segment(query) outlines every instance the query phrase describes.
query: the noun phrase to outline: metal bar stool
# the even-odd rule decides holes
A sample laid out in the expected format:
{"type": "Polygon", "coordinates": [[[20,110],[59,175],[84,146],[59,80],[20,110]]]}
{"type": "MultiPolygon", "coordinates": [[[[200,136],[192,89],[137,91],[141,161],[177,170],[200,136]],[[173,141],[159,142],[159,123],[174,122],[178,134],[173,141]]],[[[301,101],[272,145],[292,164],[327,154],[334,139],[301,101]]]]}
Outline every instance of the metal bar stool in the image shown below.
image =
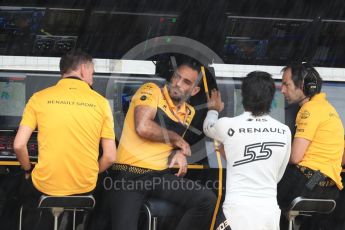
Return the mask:
{"type": "Polygon", "coordinates": [[[300,197],[296,197],[291,203],[290,208],[289,208],[287,213],[289,222],[289,230],[291,230],[296,229],[295,218],[299,215],[311,216],[314,213],[319,213],[326,214],[330,213],[335,209],[336,203],[334,200],[330,199],[312,199],[300,197]]]}
{"type": "Polygon", "coordinates": [[[142,211],[143,210],[147,219],[148,227],[149,230],[157,230],[158,226],[158,218],[161,217],[177,217],[181,212],[180,208],[172,203],[168,201],[162,199],[154,198],[149,198],[143,203],[142,207],[142,211]]]}
{"type": "MultiPolygon", "coordinates": [[[[73,211],[73,230],[75,230],[75,224],[76,212],[94,208],[95,204],[95,200],[93,196],[92,195],[82,196],[50,196],[42,195],[39,201],[38,208],[43,209],[50,209],[54,217],[54,230],[58,230],[58,218],[62,212],[66,210],[69,211],[73,211]]],[[[22,220],[22,213],[23,207],[21,207],[20,213],[20,217],[19,230],[21,230],[22,220]]]]}

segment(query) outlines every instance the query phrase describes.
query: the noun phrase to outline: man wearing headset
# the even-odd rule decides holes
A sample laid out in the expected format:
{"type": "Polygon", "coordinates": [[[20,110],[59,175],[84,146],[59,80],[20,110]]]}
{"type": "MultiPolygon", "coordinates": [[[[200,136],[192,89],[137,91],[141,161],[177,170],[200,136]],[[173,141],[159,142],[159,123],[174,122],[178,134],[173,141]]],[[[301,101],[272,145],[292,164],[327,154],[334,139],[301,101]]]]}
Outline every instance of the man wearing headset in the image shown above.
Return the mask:
{"type": "Polygon", "coordinates": [[[334,107],[327,101],[325,93],[321,92],[322,80],[318,72],[309,64],[303,63],[301,64],[292,64],[283,68],[282,86],[281,90],[288,104],[298,104],[300,108],[296,117],[296,132],[293,139],[289,164],[282,179],[278,185],[278,202],[281,208],[287,208],[292,200],[299,196],[310,198],[324,198],[337,199],[339,192],[343,187],[340,176],[344,144],[344,129],[340,118],[334,107]]]}

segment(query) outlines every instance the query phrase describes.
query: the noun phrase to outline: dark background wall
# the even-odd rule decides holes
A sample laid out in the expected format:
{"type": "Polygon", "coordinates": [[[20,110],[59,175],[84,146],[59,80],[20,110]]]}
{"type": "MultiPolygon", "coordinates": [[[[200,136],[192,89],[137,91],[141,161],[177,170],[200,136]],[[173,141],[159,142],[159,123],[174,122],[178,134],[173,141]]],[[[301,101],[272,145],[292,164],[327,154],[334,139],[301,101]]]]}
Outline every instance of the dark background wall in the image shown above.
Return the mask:
{"type": "Polygon", "coordinates": [[[0,4],[0,55],[49,56],[58,56],[72,48],[81,48],[87,51],[97,58],[120,58],[135,45],[148,39],[160,36],[181,36],[193,39],[204,44],[213,50],[226,63],[278,65],[283,65],[291,61],[311,61],[316,66],[345,67],[345,47],[343,43],[345,36],[345,3],[340,0],[329,1],[315,0],[302,0],[298,1],[286,0],[277,1],[271,0],[213,0],[143,0],[139,1],[119,0],[64,0],[60,1],[46,0],[3,0],[0,4]]]}

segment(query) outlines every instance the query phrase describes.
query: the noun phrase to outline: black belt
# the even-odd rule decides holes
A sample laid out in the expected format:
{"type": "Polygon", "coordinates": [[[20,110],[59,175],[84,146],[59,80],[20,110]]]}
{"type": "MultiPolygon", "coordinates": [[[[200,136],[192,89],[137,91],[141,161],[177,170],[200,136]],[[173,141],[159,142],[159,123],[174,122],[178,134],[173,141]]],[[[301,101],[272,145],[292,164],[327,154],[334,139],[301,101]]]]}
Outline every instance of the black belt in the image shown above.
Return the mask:
{"type": "Polygon", "coordinates": [[[155,170],[144,168],[133,166],[128,165],[124,164],[113,164],[112,169],[112,170],[116,171],[120,171],[127,172],[135,174],[144,174],[146,173],[155,171],[155,170]]]}
{"type": "MultiPolygon", "coordinates": [[[[306,178],[310,179],[315,172],[315,171],[309,168],[304,166],[296,165],[296,166],[306,178]]],[[[322,187],[331,187],[335,185],[335,182],[330,178],[326,176],[324,180],[319,182],[318,185],[322,187]]]]}

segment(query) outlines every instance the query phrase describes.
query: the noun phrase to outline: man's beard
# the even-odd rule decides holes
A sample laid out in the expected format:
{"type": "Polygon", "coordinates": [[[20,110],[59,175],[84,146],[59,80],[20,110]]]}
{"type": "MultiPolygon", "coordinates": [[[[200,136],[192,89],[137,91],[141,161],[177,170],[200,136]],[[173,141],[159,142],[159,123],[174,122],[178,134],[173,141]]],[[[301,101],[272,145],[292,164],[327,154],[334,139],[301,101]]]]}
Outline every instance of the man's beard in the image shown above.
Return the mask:
{"type": "Polygon", "coordinates": [[[183,94],[177,87],[173,87],[170,85],[168,85],[168,89],[169,95],[173,102],[178,103],[176,104],[186,101],[187,97],[187,95],[183,94]],[[173,94],[173,90],[178,92],[179,95],[175,95],[173,94]]]}

